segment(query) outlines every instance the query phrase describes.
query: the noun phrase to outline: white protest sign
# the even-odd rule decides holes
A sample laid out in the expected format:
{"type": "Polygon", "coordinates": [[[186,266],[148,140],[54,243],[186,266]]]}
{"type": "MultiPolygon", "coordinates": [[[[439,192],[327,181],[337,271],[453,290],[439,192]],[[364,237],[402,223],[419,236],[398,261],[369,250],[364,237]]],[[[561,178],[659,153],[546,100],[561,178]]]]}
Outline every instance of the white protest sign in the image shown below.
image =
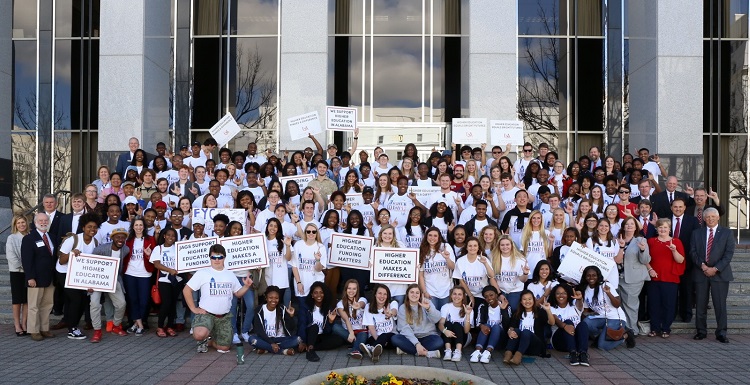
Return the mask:
{"type": "MultiPolygon", "coordinates": [[[[558,269],[558,273],[570,281],[578,283],[582,275],[584,269],[589,266],[596,266],[601,270],[603,277],[611,282],[614,280],[610,278],[613,272],[617,276],[617,269],[616,264],[613,259],[605,257],[599,254],[579,243],[574,242],[566,254],[558,269]]],[[[616,287],[620,277],[616,277],[614,287],[616,287]]]]}
{"type": "Polygon", "coordinates": [[[239,221],[243,226],[243,233],[247,233],[249,231],[246,227],[246,218],[247,212],[243,209],[233,209],[211,208],[192,208],[192,219],[199,218],[205,220],[204,229],[204,235],[213,236],[213,219],[215,215],[224,214],[229,218],[229,221],[239,221]]]}
{"type": "Polygon", "coordinates": [[[239,126],[231,114],[232,113],[227,112],[209,131],[211,135],[217,142],[220,146],[224,146],[241,131],[239,126]]]}
{"type": "Polygon", "coordinates": [[[115,257],[87,254],[82,253],[76,256],[71,255],[67,265],[67,272],[65,284],[65,288],[86,290],[91,289],[101,292],[113,293],[116,291],[116,287],[120,263],[120,259],[115,257]]]}
{"type": "Polygon", "coordinates": [[[374,283],[395,283],[406,284],[417,283],[418,279],[418,269],[419,249],[384,248],[376,247],[373,250],[371,277],[370,281],[374,283]]]}
{"type": "Polygon", "coordinates": [[[219,239],[221,245],[225,248],[227,253],[225,263],[226,268],[230,270],[241,270],[263,268],[269,266],[269,259],[266,250],[266,240],[263,234],[258,233],[256,234],[244,235],[219,239]]]}
{"type": "Polygon", "coordinates": [[[427,206],[429,199],[433,194],[440,191],[440,186],[419,187],[421,186],[408,186],[408,193],[414,193],[418,201],[424,205],[427,206]]]}
{"type": "Polygon", "coordinates": [[[370,266],[370,257],[374,239],[370,237],[346,234],[338,233],[331,234],[331,246],[328,256],[328,265],[365,270],[369,270],[370,266]]]}
{"type": "Polygon", "coordinates": [[[327,106],[326,111],[327,129],[334,131],[354,131],[357,125],[357,108],[348,108],[332,106],[327,106]]]}
{"type": "Polygon", "coordinates": [[[205,267],[210,267],[209,248],[217,243],[218,238],[214,237],[210,238],[206,238],[176,242],[176,270],[180,273],[195,271],[205,267]]]}
{"type": "Polygon", "coordinates": [[[351,205],[351,207],[356,207],[361,205],[364,204],[364,200],[361,193],[354,193],[350,194],[345,194],[346,198],[345,203],[345,205],[351,205]]]}
{"type": "Polygon", "coordinates": [[[302,175],[298,175],[279,177],[279,181],[285,190],[287,181],[292,180],[296,181],[299,187],[300,194],[304,190],[311,181],[315,179],[315,174],[306,174],[302,175]]]}
{"type": "Polygon", "coordinates": [[[452,142],[458,144],[478,144],[487,143],[487,119],[483,118],[452,118],[452,142]]]}
{"type": "Polygon", "coordinates": [[[516,120],[490,120],[491,144],[494,145],[504,146],[509,143],[512,145],[522,146],[524,142],[523,122],[516,120]]]}
{"type": "Polygon", "coordinates": [[[297,140],[305,138],[310,134],[316,135],[322,131],[317,110],[308,113],[294,117],[288,118],[288,125],[292,140],[297,140]]]}

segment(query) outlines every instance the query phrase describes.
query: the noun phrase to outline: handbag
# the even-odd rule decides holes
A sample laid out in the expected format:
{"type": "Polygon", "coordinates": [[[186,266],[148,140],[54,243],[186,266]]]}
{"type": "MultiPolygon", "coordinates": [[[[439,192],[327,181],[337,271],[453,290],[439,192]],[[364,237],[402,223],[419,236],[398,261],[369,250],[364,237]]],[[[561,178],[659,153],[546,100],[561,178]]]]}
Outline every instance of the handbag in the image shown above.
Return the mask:
{"type": "MultiPolygon", "coordinates": [[[[621,318],[619,321],[619,328],[615,329],[608,327],[608,318],[606,310],[608,306],[606,304],[606,299],[604,299],[605,317],[605,340],[610,341],[618,341],[622,340],[626,331],[625,327],[624,327],[621,318]]],[[[601,294],[606,295],[605,292],[601,294]]]]}
{"type": "Polygon", "coordinates": [[[152,285],[151,292],[151,298],[153,302],[153,303],[158,305],[161,304],[161,298],[158,286],[159,281],[157,277],[156,284],[152,285]]]}

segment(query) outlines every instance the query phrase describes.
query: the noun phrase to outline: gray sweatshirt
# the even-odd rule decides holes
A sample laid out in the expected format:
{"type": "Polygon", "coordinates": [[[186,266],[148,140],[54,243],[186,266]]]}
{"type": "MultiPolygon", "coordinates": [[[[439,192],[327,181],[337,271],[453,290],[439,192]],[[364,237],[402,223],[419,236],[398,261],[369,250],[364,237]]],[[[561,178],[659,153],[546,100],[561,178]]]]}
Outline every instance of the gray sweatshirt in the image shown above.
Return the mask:
{"type": "Polygon", "coordinates": [[[399,333],[408,339],[415,345],[419,342],[418,338],[422,338],[431,335],[438,335],[438,334],[435,324],[442,318],[440,313],[432,304],[427,312],[418,305],[411,306],[414,315],[413,324],[408,324],[406,320],[406,315],[405,308],[406,304],[403,304],[399,307],[397,327],[399,333]],[[421,322],[417,323],[417,315],[420,311],[422,313],[421,322]]]}

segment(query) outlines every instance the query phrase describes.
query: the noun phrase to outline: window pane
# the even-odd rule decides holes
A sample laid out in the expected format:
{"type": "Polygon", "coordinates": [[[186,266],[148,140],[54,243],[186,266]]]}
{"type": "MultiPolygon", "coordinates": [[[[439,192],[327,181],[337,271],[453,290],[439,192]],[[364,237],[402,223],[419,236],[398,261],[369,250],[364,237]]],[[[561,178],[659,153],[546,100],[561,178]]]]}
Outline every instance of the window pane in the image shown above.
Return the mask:
{"type": "Polygon", "coordinates": [[[13,52],[14,110],[14,130],[36,130],[36,124],[36,41],[13,41],[13,52]]]}
{"type": "Polygon", "coordinates": [[[430,16],[432,16],[433,32],[435,34],[461,34],[461,0],[433,0],[434,10],[432,15],[430,15],[430,2],[427,2],[426,7],[427,14],[425,16],[428,23],[426,23],[426,33],[430,32],[431,25],[430,20],[430,16]]]}
{"type": "MultiPolygon", "coordinates": [[[[578,0],[577,9],[577,31],[575,22],[572,24],[570,34],[572,35],[576,34],[580,36],[603,36],[602,31],[602,11],[601,0],[578,0]]],[[[574,5],[572,2],[576,0],[571,0],[571,9],[574,5]]]]}
{"type": "MultiPolygon", "coordinates": [[[[52,152],[53,176],[53,182],[52,191],[66,190],[71,191],[71,186],[73,163],[73,138],[71,132],[56,132],[54,135],[54,146],[52,152]]],[[[80,163],[76,158],[76,169],[80,171],[80,163]]]]}
{"type": "Polygon", "coordinates": [[[722,37],[727,38],[748,38],[748,4],[747,0],[723,0],[723,17],[722,24],[723,30],[722,37]]]}
{"type": "Polygon", "coordinates": [[[195,35],[218,35],[226,32],[226,15],[227,17],[226,7],[223,0],[195,0],[193,11],[194,12],[193,29],[195,35]]]}
{"type": "Polygon", "coordinates": [[[13,205],[14,211],[25,211],[37,204],[36,191],[37,191],[36,152],[36,135],[32,132],[25,132],[23,133],[15,133],[11,135],[13,163],[13,205]]]}
{"type": "Polygon", "coordinates": [[[99,0],[55,0],[55,35],[58,37],[77,37],[86,36],[99,37],[100,16],[99,7],[100,3],[99,0]]]}
{"type": "Polygon", "coordinates": [[[728,124],[722,126],[722,132],[726,132],[739,133],[748,133],[747,123],[748,117],[748,96],[747,51],[747,41],[725,41],[721,43],[729,47],[729,59],[726,68],[722,68],[721,78],[728,78],[730,88],[726,91],[728,100],[721,104],[726,104],[728,109],[728,119],[724,118],[721,119],[728,124]]]}
{"type": "Polygon", "coordinates": [[[566,28],[565,22],[566,8],[566,0],[539,0],[535,1],[518,1],[518,31],[519,35],[552,35],[565,34],[566,28]]]}
{"type": "Polygon", "coordinates": [[[278,31],[278,0],[237,0],[237,5],[236,26],[232,27],[233,33],[241,35],[267,34],[276,35],[278,31]]]}
{"type": "Polygon", "coordinates": [[[564,39],[548,38],[519,38],[519,60],[518,64],[519,78],[519,100],[518,111],[520,119],[524,121],[526,130],[560,130],[560,108],[564,103],[564,95],[561,89],[560,75],[566,73],[559,68],[564,65],[561,53],[561,44],[564,39]]]}
{"type": "Polygon", "coordinates": [[[421,86],[422,72],[421,37],[375,37],[374,42],[373,106],[374,110],[374,121],[422,122],[422,103],[421,86]]]}
{"type": "Polygon", "coordinates": [[[233,113],[238,123],[245,128],[258,129],[270,129],[276,127],[276,98],[277,38],[236,38],[236,54],[234,70],[231,74],[235,85],[236,94],[233,113]]]}
{"type": "MultiPolygon", "coordinates": [[[[370,0],[374,2],[374,34],[422,34],[422,0],[370,0]]],[[[368,24],[368,33],[369,31],[369,20],[367,20],[368,24]]]]}
{"type": "Polygon", "coordinates": [[[13,1],[13,38],[32,38],[37,36],[36,30],[37,26],[37,1],[13,1]]]}

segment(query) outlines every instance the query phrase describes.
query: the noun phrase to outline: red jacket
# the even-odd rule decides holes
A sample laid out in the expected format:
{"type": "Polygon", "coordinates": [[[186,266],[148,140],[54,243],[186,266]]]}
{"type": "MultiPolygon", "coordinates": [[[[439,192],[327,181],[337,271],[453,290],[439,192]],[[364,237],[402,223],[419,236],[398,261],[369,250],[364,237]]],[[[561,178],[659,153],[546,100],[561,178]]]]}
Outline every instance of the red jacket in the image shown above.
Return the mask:
{"type": "MultiPolygon", "coordinates": [[[[122,272],[126,272],[132,253],[134,242],[134,238],[130,238],[126,240],[126,244],[130,251],[127,256],[123,259],[123,263],[122,272]]],[[[150,247],[153,251],[156,245],[156,241],[154,237],[145,234],[143,246],[144,250],[150,247]]],[[[150,255],[146,255],[144,254],[144,265],[147,272],[153,272],[154,266],[150,261],[150,255]]]]}

